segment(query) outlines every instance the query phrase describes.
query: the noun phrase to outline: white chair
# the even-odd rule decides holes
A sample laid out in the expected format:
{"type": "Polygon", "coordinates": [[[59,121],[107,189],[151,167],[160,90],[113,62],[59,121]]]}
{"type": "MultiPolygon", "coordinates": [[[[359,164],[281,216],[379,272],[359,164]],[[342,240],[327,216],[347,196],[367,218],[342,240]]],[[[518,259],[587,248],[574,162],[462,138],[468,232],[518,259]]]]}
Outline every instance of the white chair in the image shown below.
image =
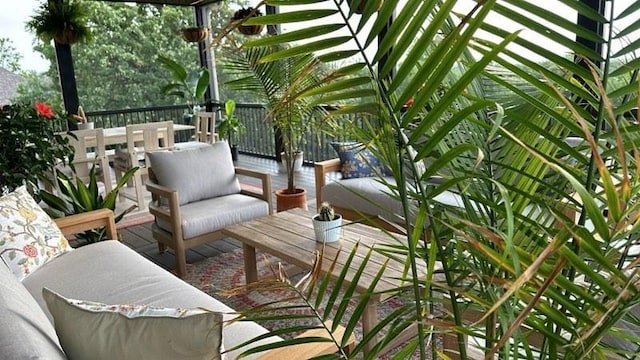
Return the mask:
{"type": "Polygon", "coordinates": [[[122,174],[133,167],[138,166],[139,170],[135,172],[132,183],[127,186],[133,186],[135,193],[133,197],[128,190],[120,191],[120,199],[127,198],[136,201],[139,211],[146,208],[144,197],[144,180],[148,175],[147,163],[146,156],[149,152],[174,148],[174,135],[173,122],[172,121],[160,122],[131,125],[126,125],[126,149],[118,150],[114,163],[114,171],[118,182],[122,176],[122,174]]]}
{"type": "Polygon", "coordinates": [[[100,190],[108,194],[112,189],[112,182],[110,174],[108,159],[106,153],[103,133],[103,129],[97,128],[98,129],[78,130],[72,131],[65,135],[74,149],[74,158],[72,162],[75,172],[68,166],[57,166],[54,171],[63,173],[69,177],[76,177],[87,183],[89,179],[90,170],[94,165],[98,167],[95,175],[99,177],[98,182],[103,184],[100,190]]]}
{"type": "Polygon", "coordinates": [[[199,147],[205,144],[212,144],[219,140],[218,135],[215,131],[215,114],[212,112],[197,112],[196,121],[195,125],[196,131],[193,137],[195,141],[181,142],[175,144],[176,149],[185,149],[199,147]]]}

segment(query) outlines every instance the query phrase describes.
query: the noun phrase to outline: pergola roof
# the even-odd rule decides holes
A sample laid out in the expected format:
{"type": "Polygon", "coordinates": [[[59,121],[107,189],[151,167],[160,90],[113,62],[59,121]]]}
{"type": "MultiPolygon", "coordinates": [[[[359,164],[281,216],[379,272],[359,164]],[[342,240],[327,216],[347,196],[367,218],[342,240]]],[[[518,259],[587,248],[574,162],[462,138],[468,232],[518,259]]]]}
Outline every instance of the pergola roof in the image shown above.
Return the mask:
{"type": "Polygon", "coordinates": [[[180,6],[201,6],[213,3],[221,2],[223,0],[96,0],[94,1],[123,2],[148,3],[149,4],[162,4],[180,6]]]}

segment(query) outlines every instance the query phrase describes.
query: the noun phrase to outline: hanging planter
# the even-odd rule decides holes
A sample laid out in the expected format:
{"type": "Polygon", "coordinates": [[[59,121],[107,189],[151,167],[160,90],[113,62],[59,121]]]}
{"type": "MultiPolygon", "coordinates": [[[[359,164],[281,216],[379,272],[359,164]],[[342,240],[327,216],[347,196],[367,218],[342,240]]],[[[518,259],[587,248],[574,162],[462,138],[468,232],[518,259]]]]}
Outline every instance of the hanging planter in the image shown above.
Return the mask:
{"type": "MultiPolygon", "coordinates": [[[[262,16],[260,10],[249,7],[247,9],[243,8],[235,12],[231,20],[232,22],[236,22],[241,21],[249,17],[253,17],[262,16]]],[[[261,33],[264,28],[264,25],[248,25],[240,24],[237,28],[239,32],[245,35],[256,35],[261,33]]]]}
{"type": "Polygon", "coordinates": [[[77,42],[81,42],[92,39],[92,35],[90,29],[87,24],[87,12],[80,2],[73,0],[69,0],[62,2],[50,1],[46,1],[42,4],[37,12],[27,23],[27,28],[32,31],[45,42],[51,41],[52,39],[61,44],[73,44],[77,42]]]}
{"type": "Polygon", "coordinates": [[[188,42],[200,42],[204,40],[208,34],[208,29],[205,27],[191,27],[187,28],[184,28],[181,30],[183,38],[188,42]]]}

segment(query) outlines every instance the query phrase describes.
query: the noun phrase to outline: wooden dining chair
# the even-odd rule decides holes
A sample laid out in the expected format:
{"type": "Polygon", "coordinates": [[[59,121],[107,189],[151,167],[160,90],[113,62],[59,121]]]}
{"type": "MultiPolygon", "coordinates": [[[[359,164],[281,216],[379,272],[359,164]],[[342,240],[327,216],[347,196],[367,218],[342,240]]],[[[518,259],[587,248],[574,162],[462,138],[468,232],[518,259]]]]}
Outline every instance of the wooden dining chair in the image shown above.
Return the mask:
{"type": "Polygon", "coordinates": [[[146,154],[150,152],[155,151],[170,149],[174,148],[174,133],[173,122],[169,121],[130,125],[126,125],[126,149],[119,150],[114,161],[114,170],[116,178],[119,181],[124,173],[133,167],[138,166],[139,170],[133,175],[131,183],[126,187],[133,187],[133,195],[130,190],[120,191],[120,199],[127,198],[136,201],[139,210],[145,209],[146,205],[144,201],[144,182],[148,175],[146,154]]]}
{"type": "Polygon", "coordinates": [[[218,136],[215,132],[215,114],[212,112],[198,112],[196,118],[196,129],[195,140],[199,142],[208,143],[212,143],[218,140],[218,136]]]}
{"type": "Polygon", "coordinates": [[[77,177],[87,184],[89,181],[90,169],[95,165],[97,168],[96,174],[98,182],[103,184],[100,190],[109,193],[112,189],[112,183],[110,174],[108,158],[107,158],[103,133],[103,129],[97,128],[98,129],[79,130],[75,130],[65,134],[74,149],[74,158],[72,162],[75,172],[68,166],[56,166],[55,172],[61,172],[71,178],[77,177]]]}

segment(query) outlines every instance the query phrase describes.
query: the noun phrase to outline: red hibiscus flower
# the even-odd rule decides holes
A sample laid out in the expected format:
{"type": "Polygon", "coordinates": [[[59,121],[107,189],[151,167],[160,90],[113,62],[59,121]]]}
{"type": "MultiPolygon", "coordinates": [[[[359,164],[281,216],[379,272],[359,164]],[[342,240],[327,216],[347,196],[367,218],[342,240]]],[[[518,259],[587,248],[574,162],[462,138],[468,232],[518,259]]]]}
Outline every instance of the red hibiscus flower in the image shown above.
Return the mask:
{"type": "Polygon", "coordinates": [[[38,115],[50,119],[54,117],[55,115],[51,106],[41,102],[36,102],[35,105],[36,110],[38,115]]]}
{"type": "Polygon", "coordinates": [[[34,258],[37,257],[37,249],[32,245],[28,244],[23,247],[23,253],[28,257],[34,258]]]}

